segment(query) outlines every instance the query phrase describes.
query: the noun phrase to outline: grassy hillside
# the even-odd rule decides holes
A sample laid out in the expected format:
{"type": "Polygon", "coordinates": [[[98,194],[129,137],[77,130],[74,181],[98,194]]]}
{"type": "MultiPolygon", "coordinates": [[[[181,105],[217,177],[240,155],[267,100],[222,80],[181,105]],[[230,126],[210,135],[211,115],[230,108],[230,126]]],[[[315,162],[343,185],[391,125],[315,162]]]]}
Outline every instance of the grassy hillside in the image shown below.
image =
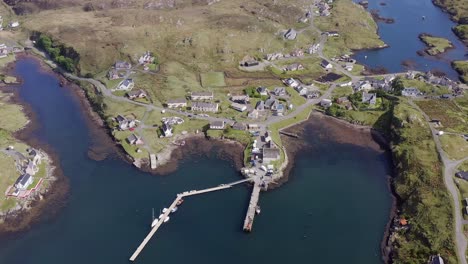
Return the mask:
{"type": "Polygon", "coordinates": [[[453,61],[452,64],[453,68],[460,74],[460,78],[462,82],[467,83],[468,83],[468,61],[453,61]]]}
{"type": "Polygon", "coordinates": [[[466,0],[433,0],[433,3],[440,7],[451,15],[452,19],[458,22],[460,24],[454,28],[454,33],[464,41],[467,46],[468,44],[468,5],[466,0]]]}

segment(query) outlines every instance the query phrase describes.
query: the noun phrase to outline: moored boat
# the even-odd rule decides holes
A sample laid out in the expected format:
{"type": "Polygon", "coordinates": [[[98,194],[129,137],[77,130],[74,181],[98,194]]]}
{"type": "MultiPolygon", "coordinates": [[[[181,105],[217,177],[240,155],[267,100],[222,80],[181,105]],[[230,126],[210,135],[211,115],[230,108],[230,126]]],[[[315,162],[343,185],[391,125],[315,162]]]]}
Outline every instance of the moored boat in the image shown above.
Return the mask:
{"type": "Polygon", "coordinates": [[[157,224],[159,219],[155,218],[157,219],[154,219],[151,225],[151,227],[153,227],[157,224]]]}
{"type": "Polygon", "coordinates": [[[165,214],[160,214],[159,219],[161,219],[164,215],[165,214]]]}
{"type": "Polygon", "coordinates": [[[261,209],[260,206],[257,206],[255,212],[257,213],[255,214],[260,214],[261,213],[261,209]]]}
{"type": "Polygon", "coordinates": [[[165,213],[167,212],[168,208],[163,208],[162,212],[165,213]]]}
{"type": "Polygon", "coordinates": [[[177,205],[176,207],[174,207],[171,211],[171,213],[173,213],[177,211],[178,209],[177,205]]]}
{"type": "Polygon", "coordinates": [[[168,215],[164,220],[164,223],[168,222],[170,218],[168,215]]]}

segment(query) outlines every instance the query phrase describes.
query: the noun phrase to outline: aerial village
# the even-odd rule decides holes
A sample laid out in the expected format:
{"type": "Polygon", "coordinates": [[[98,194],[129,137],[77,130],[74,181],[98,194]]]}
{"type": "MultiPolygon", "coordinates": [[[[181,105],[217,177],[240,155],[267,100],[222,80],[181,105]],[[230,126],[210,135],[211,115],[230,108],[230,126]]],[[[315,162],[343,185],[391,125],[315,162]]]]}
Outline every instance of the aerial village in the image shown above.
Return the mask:
{"type": "MultiPolygon", "coordinates": [[[[203,133],[210,138],[221,138],[237,140],[245,138],[242,142],[247,145],[245,168],[241,171],[246,175],[269,175],[272,182],[275,178],[281,177],[287,158],[280,142],[278,131],[274,127],[274,123],[290,119],[297,111],[309,109],[310,106],[322,111],[332,108],[341,111],[366,111],[383,109],[383,100],[379,94],[394,92],[395,80],[403,80],[402,96],[427,98],[432,97],[449,99],[462,95],[463,89],[459,88],[460,83],[443,76],[438,76],[430,72],[426,73],[411,71],[401,73],[366,76],[360,75],[363,66],[357,64],[350,54],[344,54],[338,57],[326,58],[322,52],[325,41],[329,38],[340,38],[340,33],[336,31],[321,32],[319,41],[303,48],[295,48],[289,52],[264,53],[262,59],[257,56],[245,55],[239,63],[239,69],[246,72],[259,71],[280,71],[282,86],[267,86],[245,87],[242,93],[215,88],[224,86],[224,72],[212,72],[200,75],[202,84],[209,78],[212,84],[202,85],[205,89],[189,91],[184,95],[172,97],[158,105],[147,91],[139,87],[137,78],[133,77],[136,71],[152,74],[158,66],[157,58],[150,50],[135,58],[136,66],[128,61],[116,61],[114,65],[108,72],[107,79],[114,84],[107,92],[119,97],[126,102],[147,107],[148,111],[142,115],[117,113],[110,121],[114,135],[138,167],[144,166],[144,159],[151,169],[155,169],[168,159],[161,154],[165,151],[161,146],[168,145],[181,146],[185,144],[184,137],[192,134],[203,133]],[[308,58],[317,58],[316,66],[322,74],[314,80],[304,80],[299,77],[301,72],[307,72],[308,65],[301,63],[308,58]],[[159,123],[149,125],[146,120],[149,110],[159,112],[159,123]],[[336,95],[335,90],[347,90],[343,95],[336,95]],[[142,133],[150,127],[155,129],[154,133],[142,133]],[[206,126],[192,120],[208,122],[206,126]],[[160,140],[151,144],[147,141],[160,140]],[[419,87],[426,87],[423,91],[419,87]]],[[[309,10],[297,20],[305,24],[315,16],[331,16],[333,1],[317,1],[314,9],[309,10]]],[[[290,28],[279,33],[285,41],[294,42],[301,31],[290,28]]]]}

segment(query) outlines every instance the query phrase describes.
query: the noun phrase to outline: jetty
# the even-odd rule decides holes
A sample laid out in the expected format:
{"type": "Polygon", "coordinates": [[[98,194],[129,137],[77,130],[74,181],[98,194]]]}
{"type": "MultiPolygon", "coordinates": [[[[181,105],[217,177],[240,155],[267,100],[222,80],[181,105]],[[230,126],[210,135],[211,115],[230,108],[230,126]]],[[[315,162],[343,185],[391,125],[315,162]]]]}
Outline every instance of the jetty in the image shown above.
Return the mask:
{"type": "Polygon", "coordinates": [[[244,221],[243,230],[247,232],[251,232],[256,210],[258,206],[259,197],[261,189],[259,182],[255,182],[251,196],[246,216],[244,221]]]}
{"type": "MultiPolygon", "coordinates": [[[[138,256],[150,240],[155,234],[156,232],[164,222],[164,220],[168,217],[171,212],[180,202],[184,197],[187,197],[217,191],[226,189],[231,188],[236,185],[254,180],[251,178],[241,180],[226,184],[222,184],[216,187],[200,190],[196,190],[186,191],[177,195],[176,198],[169,207],[159,220],[135,251],[129,260],[134,262],[138,256]]],[[[257,202],[258,200],[258,193],[257,195],[257,202]]],[[[255,206],[254,208],[254,214],[255,212],[255,206]]],[[[257,184],[254,185],[257,186],[257,184]]],[[[250,205],[249,208],[250,211],[250,205]]],[[[255,191],[255,186],[254,189],[255,191]]]]}
{"type": "Polygon", "coordinates": [[[281,130],[278,132],[283,135],[295,138],[299,138],[299,135],[294,133],[291,133],[281,130]]]}

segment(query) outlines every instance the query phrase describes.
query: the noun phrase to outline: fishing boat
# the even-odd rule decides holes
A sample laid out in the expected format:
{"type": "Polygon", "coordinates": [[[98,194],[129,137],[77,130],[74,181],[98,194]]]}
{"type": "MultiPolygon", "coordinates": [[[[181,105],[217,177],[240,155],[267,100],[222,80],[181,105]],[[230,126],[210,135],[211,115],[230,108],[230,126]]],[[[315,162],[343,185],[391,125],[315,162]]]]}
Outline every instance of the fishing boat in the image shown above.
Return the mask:
{"type": "Polygon", "coordinates": [[[171,211],[171,213],[175,213],[178,209],[177,205],[176,207],[174,207],[171,211]]]}
{"type": "Polygon", "coordinates": [[[168,222],[170,218],[168,215],[164,220],[164,223],[168,222]]]}
{"type": "Polygon", "coordinates": [[[152,210],[152,220],[151,227],[154,227],[157,223],[159,219],[157,218],[155,218],[154,213],[154,207],[152,210]]]}
{"type": "Polygon", "coordinates": [[[182,204],[184,201],[183,199],[180,199],[177,203],[176,205],[178,206],[182,204]]]}
{"type": "Polygon", "coordinates": [[[163,208],[162,212],[165,213],[167,212],[168,208],[163,208]]]}
{"type": "Polygon", "coordinates": [[[160,214],[159,217],[160,220],[164,215],[165,214],[160,214]]]}

